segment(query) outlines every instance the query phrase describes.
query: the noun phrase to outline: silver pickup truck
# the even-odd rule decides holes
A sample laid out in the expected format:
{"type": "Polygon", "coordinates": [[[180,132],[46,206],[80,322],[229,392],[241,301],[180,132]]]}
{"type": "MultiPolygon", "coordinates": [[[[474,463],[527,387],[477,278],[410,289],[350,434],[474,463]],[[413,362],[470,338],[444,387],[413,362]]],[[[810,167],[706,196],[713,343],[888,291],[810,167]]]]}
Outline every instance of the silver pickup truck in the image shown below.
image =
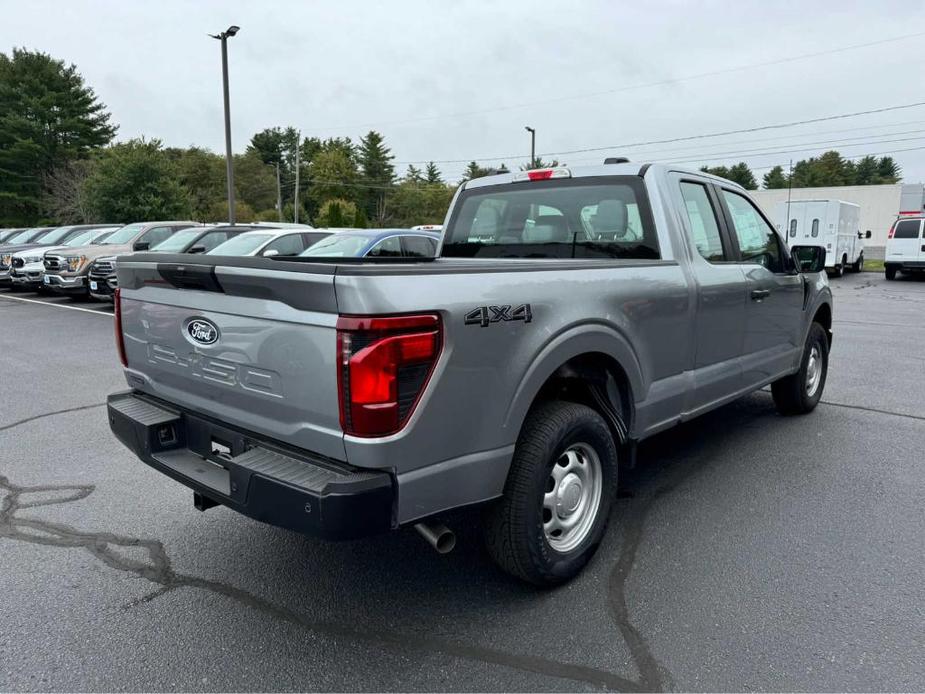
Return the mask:
{"type": "Polygon", "coordinates": [[[743,189],[727,180],[662,165],[621,164],[529,171],[475,179],[461,186],[449,210],[437,259],[253,258],[136,254],[118,261],[117,344],[130,390],[109,396],[108,417],[114,434],[146,464],[194,490],[194,502],[201,510],[220,504],[270,524],[337,540],[414,525],[441,551],[452,547],[453,535],[438,522],[449,509],[481,504],[488,553],[509,573],[539,585],[559,584],[581,571],[602,538],[617,486],[618,465],[633,464],[637,442],[769,384],[778,410],[785,415],[811,412],[823,392],[832,336],[832,304],[821,247],[790,249],[743,189]]]}

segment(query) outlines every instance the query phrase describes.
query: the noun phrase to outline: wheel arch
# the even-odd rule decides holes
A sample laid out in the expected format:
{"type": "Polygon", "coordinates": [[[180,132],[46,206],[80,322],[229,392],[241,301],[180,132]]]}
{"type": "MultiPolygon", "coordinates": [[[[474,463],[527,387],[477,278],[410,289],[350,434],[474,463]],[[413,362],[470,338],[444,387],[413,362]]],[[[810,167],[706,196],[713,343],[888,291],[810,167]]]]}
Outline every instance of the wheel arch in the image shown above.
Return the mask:
{"type": "Polygon", "coordinates": [[[506,425],[519,432],[528,413],[535,404],[545,399],[563,399],[585,404],[599,412],[610,425],[618,446],[632,438],[636,402],[640,401],[645,389],[642,368],[628,340],[614,330],[601,326],[593,330],[585,330],[575,335],[564,335],[548,344],[536,358],[529,372],[524,376],[508,411],[506,425]]]}
{"type": "Polygon", "coordinates": [[[832,307],[830,303],[826,302],[822,302],[816,309],[811,322],[819,323],[824,328],[828,341],[830,347],[831,347],[833,335],[832,330],[832,307]]]}

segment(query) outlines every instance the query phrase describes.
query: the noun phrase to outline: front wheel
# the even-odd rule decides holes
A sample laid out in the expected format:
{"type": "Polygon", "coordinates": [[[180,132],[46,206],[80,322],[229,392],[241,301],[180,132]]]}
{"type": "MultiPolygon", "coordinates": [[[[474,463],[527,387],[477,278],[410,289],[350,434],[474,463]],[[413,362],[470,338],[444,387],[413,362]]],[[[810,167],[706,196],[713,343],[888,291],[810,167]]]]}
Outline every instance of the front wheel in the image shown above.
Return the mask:
{"type": "Polygon", "coordinates": [[[795,373],[772,383],[772,393],[775,404],[781,415],[805,414],[813,410],[819,402],[826,382],[828,361],[828,340],[824,327],[815,322],[811,325],[804,349],[799,370],[795,373]]]}
{"type": "Polygon", "coordinates": [[[531,410],[519,436],[503,497],[486,508],[483,523],[486,546],[493,559],[508,573],[536,585],[549,586],[562,583],[577,575],[594,554],[605,530],[617,484],[617,454],[612,435],[604,419],[593,409],[581,404],[554,401],[540,404],[531,410]]]}
{"type": "Polygon", "coordinates": [[[858,257],[857,261],[852,264],[852,268],[854,272],[862,272],[864,264],[864,257],[862,252],[858,257]]]}

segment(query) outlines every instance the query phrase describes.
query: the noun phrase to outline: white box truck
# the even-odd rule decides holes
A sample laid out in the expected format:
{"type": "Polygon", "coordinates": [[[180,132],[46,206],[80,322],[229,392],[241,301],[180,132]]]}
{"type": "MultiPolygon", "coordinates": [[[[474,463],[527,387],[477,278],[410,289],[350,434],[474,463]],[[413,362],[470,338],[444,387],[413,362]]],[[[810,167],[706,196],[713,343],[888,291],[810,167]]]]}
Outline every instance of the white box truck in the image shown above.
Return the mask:
{"type": "Polygon", "coordinates": [[[775,222],[780,232],[786,236],[789,245],[817,245],[826,249],[826,270],[837,277],[847,269],[862,271],[864,258],[864,242],[862,233],[859,228],[860,208],[857,204],[833,199],[783,201],[777,204],[775,210],[775,222]]]}

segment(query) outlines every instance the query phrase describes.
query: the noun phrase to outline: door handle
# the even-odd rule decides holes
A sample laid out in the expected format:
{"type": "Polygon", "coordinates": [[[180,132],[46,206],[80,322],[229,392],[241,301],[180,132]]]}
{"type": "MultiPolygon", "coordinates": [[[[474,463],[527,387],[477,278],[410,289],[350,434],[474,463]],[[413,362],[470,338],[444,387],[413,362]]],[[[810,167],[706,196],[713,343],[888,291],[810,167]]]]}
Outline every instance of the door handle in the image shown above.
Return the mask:
{"type": "Polygon", "coordinates": [[[750,294],[752,300],[759,302],[766,298],[771,294],[770,290],[764,289],[758,289],[756,290],[752,290],[750,294]]]}

